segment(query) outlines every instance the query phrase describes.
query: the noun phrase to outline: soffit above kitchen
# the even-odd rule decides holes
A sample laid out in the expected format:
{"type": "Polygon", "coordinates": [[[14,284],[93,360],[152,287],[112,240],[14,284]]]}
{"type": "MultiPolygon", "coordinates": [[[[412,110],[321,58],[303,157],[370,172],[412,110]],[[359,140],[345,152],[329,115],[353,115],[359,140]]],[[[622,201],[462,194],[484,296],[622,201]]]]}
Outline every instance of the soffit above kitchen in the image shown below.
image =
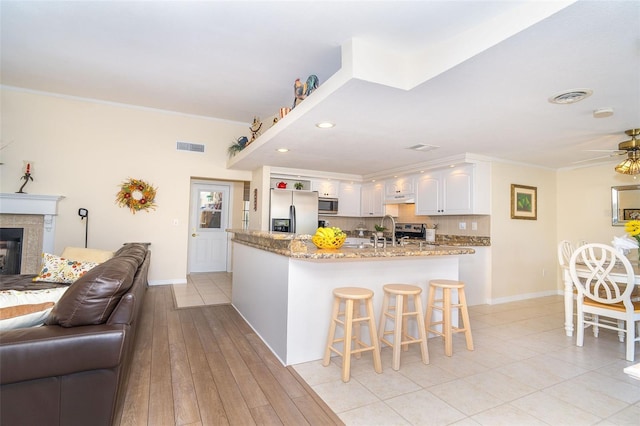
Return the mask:
{"type": "Polygon", "coordinates": [[[624,130],[638,127],[640,114],[640,25],[640,2],[431,1],[417,2],[1,2],[1,74],[3,87],[34,90],[171,111],[245,123],[247,128],[255,115],[266,120],[293,102],[293,80],[317,74],[321,86],[283,119],[227,164],[231,168],[251,170],[263,165],[372,176],[383,171],[438,163],[465,153],[555,169],[574,166],[575,162],[602,156],[591,149],[613,149],[625,138],[624,130]],[[551,96],[576,87],[593,89],[593,95],[573,105],[557,105],[547,102],[551,96]],[[607,118],[594,118],[593,110],[610,106],[615,113],[607,118]],[[337,124],[333,129],[318,129],[315,123],[328,120],[337,124]],[[414,151],[407,147],[426,144],[437,149],[414,151]],[[280,146],[290,149],[285,155],[275,152],[280,146]]]}

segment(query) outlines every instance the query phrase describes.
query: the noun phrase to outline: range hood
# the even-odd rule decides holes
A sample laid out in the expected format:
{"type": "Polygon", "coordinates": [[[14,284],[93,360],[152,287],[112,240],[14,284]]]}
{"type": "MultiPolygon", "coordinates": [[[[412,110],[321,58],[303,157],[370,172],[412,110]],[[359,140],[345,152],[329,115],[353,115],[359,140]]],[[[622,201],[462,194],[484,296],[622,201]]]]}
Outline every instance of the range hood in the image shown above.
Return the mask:
{"type": "Polygon", "coordinates": [[[397,195],[392,197],[388,197],[384,199],[384,204],[414,204],[415,202],[415,194],[405,194],[403,195],[397,195]]]}

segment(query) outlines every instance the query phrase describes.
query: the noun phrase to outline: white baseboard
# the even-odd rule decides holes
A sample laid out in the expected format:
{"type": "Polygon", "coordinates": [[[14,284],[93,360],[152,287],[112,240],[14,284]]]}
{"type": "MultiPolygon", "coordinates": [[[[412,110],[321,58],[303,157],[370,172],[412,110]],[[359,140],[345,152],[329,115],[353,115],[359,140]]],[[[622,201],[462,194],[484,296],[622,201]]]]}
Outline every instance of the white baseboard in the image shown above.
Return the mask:
{"type": "Polygon", "coordinates": [[[177,279],[159,280],[149,280],[149,286],[163,285],[180,284],[186,284],[188,279],[184,278],[175,278],[177,279]]]}
{"type": "Polygon", "coordinates": [[[489,300],[488,304],[492,305],[505,303],[536,298],[549,296],[554,295],[562,295],[564,292],[557,290],[549,290],[547,291],[534,293],[522,294],[508,297],[492,299],[489,300]]]}

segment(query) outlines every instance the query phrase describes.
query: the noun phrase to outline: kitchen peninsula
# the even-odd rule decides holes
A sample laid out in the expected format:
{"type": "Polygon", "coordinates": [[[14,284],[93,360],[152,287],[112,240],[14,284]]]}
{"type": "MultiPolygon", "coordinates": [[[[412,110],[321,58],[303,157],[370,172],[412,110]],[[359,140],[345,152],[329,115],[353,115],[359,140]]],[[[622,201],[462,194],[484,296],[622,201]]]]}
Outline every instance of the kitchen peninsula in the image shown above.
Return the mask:
{"type": "Polygon", "coordinates": [[[459,276],[459,256],[473,254],[474,248],[454,246],[422,246],[418,244],[403,247],[319,249],[314,246],[309,235],[295,235],[287,233],[231,229],[233,246],[233,262],[234,266],[232,300],[233,305],[281,361],[285,366],[323,358],[333,297],[332,290],[337,287],[354,286],[369,288],[374,291],[374,310],[379,313],[382,302],[384,283],[402,283],[417,285],[423,288],[423,302],[425,306],[428,281],[436,278],[457,280],[459,276]]]}

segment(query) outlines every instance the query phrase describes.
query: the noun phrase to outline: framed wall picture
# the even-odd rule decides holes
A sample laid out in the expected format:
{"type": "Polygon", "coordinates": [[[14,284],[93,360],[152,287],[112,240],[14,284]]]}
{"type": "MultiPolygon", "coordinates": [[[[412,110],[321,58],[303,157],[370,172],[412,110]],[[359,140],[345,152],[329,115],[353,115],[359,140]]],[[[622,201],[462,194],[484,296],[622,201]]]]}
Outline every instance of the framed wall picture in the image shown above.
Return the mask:
{"type": "Polygon", "coordinates": [[[627,209],[623,209],[623,220],[627,221],[628,220],[640,220],[640,209],[633,209],[625,208],[627,209]]]}
{"type": "Polygon", "coordinates": [[[511,219],[518,219],[537,220],[537,188],[535,187],[515,184],[511,184],[511,219]]]}

